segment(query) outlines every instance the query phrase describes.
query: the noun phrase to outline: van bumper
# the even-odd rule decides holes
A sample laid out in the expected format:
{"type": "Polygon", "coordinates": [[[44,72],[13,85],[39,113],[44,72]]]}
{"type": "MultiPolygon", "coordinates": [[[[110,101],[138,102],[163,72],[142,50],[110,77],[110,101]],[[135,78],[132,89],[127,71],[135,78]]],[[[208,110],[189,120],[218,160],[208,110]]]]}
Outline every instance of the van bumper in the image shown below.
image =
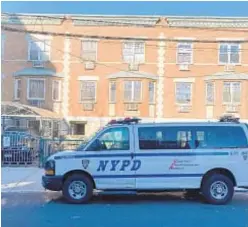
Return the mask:
{"type": "Polygon", "coordinates": [[[62,190],[63,180],[63,176],[48,176],[44,175],[43,177],[42,175],[42,185],[45,189],[53,191],[60,191],[62,190]]]}

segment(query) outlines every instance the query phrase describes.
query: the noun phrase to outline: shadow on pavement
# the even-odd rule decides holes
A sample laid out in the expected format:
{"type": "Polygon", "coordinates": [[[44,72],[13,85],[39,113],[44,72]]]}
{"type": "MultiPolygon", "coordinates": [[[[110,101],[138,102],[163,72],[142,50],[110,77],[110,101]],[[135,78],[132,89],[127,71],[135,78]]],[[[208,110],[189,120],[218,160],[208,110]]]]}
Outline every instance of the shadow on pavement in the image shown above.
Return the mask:
{"type": "MultiPolygon", "coordinates": [[[[90,204],[126,204],[131,205],[129,204],[148,203],[164,203],[168,202],[173,203],[188,203],[189,201],[197,203],[202,202],[203,200],[201,196],[191,197],[186,196],[184,193],[141,193],[143,194],[131,195],[95,195],[90,202],[90,204]]],[[[58,203],[67,203],[67,201],[61,196],[62,197],[58,197],[52,200],[53,202],[58,203]]]]}

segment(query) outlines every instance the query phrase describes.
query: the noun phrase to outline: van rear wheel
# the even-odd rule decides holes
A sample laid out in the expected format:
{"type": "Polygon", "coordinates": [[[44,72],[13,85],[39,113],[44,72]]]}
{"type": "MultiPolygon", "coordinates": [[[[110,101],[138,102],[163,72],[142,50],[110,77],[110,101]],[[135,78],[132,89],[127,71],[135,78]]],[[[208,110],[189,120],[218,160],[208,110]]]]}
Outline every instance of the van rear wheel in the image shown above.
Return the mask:
{"type": "Polygon", "coordinates": [[[86,203],[92,198],[93,192],[93,184],[91,180],[86,176],[82,174],[73,174],[66,179],[63,185],[63,190],[62,188],[63,195],[68,202],[73,203],[79,204],[82,203],[86,203]]]}
{"type": "Polygon", "coordinates": [[[216,173],[210,176],[206,179],[203,182],[201,190],[203,195],[207,202],[213,204],[217,205],[221,205],[226,204],[231,201],[232,198],[234,193],[234,184],[231,179],[224,175],[216,173]]]}

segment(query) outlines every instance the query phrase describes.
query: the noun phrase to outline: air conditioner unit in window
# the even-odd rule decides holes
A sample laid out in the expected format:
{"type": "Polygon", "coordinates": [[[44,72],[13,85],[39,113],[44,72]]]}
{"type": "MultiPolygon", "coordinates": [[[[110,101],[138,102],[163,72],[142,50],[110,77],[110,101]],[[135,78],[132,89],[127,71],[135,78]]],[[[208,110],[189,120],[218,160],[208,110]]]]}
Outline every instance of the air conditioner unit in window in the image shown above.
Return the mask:
{"type": "Polygon", "coordinates": [[[92,111],[94,108],[94,103],[90,102],[88,103],[83,103],[83,110],[86,111],[92,111]]]}
{"type": "Polygon", "coordinates": [[[186,113],[190,112],[190,106],[188,105],[181,105],[183,106],[178,106],[178,112],[181,113],[186,113]]]}
{"type": "Polygon", "coordinates": [[[231,64],[227,64],[226,66],[225,64],[224,71],[227,72],[231,72],[235,71],[235,65],[231,64]]]}
{"type": "Polygon", "coordinates": [[[125,107],[126,111],[138,111],[138,104],[136,103],[129,103],[125,105],[125,107]]]}
{"type": "Polygon", "coordinates": [[[229,113],[234,113],[238,112],[238,110],[237,106],[233,105],[229,105],[227,106],[226,107],[226,112],[229,113]]]}
{"type": "Polygon", "coordinates": [[[182,71],[188,71],[189,69],[189,65],[187,64],[180,64],[179,66],[179,70],[182,71]]]}
{"type": "Polygon", "coordinates": [[[85,61],[84,65],[86,70],[91,70],[95,69],[95,62],[91,61],[85,61]]]}
{"type": "Polygon", "coordinates": [[[129,70],[132,71],[138,71],[139,69],[139,64],[135,63],[130,63],[129,66],[129,70]]]}
{"type": "Polygon", "coordinates": [[[44,62],[42,61],[32,61],[33,67],[36,68],[43,68],[44,66],[44,62]]]}

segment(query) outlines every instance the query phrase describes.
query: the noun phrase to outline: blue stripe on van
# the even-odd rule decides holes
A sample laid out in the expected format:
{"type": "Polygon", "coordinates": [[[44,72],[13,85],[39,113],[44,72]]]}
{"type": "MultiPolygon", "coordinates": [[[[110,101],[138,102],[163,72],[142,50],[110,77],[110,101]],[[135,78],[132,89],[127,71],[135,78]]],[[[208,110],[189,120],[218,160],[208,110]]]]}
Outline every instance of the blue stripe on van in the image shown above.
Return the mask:
{"type": "Polygon", "coordinates": [[[93,178],[99,179],[100,178],[163,178],[180,177],[201,177],[205,174],[137,174],[135,175],[93,175],[93,178]]]}
{"type": "MultiPolygon", "coordinates": [[[[172,157],[176,157],[181,156],[179,157],[190,156],[228,156],[229,154],[229,152],[181,152],[161,153],[147,153],[143,152],[145,153],[134,153],[133,156],[138,157],[154,157],[152,156],[159,157],[169,156],[172,157]]],[[[105,158],[124,157],[130,157],[131,155],[131,153],[114,153],[104,154],[98,153],[100,154],[95,154],[75,155],[68,155],[62,156],[64,155],[59,156],[55,156],[54,159],[71,159],[90,158],[105,158]]]]}

